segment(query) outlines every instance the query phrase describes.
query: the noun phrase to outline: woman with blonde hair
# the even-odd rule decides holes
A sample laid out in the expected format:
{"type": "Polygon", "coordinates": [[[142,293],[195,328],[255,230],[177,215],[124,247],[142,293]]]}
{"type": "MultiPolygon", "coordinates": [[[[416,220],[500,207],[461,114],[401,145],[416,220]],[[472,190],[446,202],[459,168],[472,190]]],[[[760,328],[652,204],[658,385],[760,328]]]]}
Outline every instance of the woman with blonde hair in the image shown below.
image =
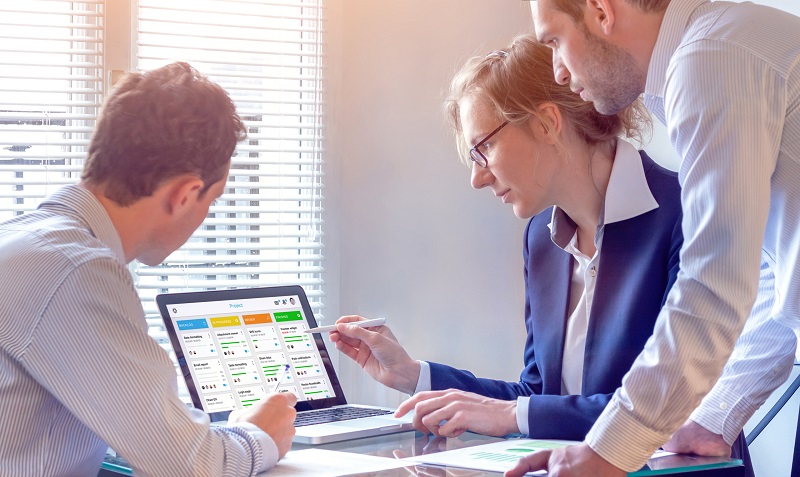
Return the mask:
{"type": "Polygon", "coordinates": [[[404,351],[387,326],[365,329],[346,324],[364,318],[345,315],[330,339],[380,383],[414,395],[398,408],[398,416],[414,409],[417,429],[443,436],[456,436],[467,431],[499,436],[520,433],[536,438],[583,440],[653,331],[655,321],[679,270],[679,253],[682,244],[680,190],[676,173],[664,169],[620,136],[641,139],[640,125],[650,125],[639,102],[613,116],[603,116],[577,94],[553,80],[551,52],[531,35],[517,37],[507,48],[470,60],[453,79],[445,110],[453,126],[461,156],[472,164],[471,184],[476,189],[488,188],[522,219],[530,219],[524,235],[525,321],[527,337],[524,353],[524,368],[517,383],[475,377],[472,373],[441,364],[414,360],[404,351]]]}

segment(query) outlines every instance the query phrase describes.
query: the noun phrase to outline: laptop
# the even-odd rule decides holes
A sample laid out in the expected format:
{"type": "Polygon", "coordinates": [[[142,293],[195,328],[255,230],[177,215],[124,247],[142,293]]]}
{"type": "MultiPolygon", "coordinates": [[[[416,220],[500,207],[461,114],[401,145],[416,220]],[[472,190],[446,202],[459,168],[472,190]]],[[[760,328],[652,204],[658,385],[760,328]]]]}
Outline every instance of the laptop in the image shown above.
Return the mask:
{"type": "Polygon", "coordinates": [[[289,392],[297,395],[296,443],[319,444],[413,430],[410,416],[393,418],[394,409],[348,404],[321,335],[303,332],[317,325],[304,290],[299,285],[166,294],[157,295],[156,300],[194,406],[208,413],[212,423],[223,423],[233,409],[243,409],[256,404],[272,392],[289,392]]]}

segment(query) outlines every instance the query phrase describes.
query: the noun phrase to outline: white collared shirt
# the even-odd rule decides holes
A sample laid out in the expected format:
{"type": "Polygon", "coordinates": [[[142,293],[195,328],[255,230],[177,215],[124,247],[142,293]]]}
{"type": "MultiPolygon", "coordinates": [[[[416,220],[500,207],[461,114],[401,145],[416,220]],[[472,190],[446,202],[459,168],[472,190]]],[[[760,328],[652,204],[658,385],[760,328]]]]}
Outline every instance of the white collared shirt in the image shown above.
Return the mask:
{"type": "MultiPolygon", "coordinates": [[[[603,215],[596,231],[594,243],[596,250],[591,258],[577,249],[577,230],[570,220],[557,220],[558,215],[565,213],[557,208],[553,208],[553,218],[550,225],[552,241],[558,246],[574,257],[569,309],[570,314],[567,322],[562,360],[562,395],[581,394],[585,347],[591,309],[594,299],[605,225],[629,219],[646,213],[659,207],[648,186],[639,152],[629,143],[619,139],[606,193],[603,215]],[[570,236],[571,240],[566,244],[558,237],[570,236]]],[[[527,428],[527,415],[525,422],[527,428]]]]}
{"type": "MultiPolygon", "coordinates": [[[[622,385],[585,440],[603,458],[627,472],[638,470],[650,456],[685,420],[717,380],[756,299],[762,255],[774,275],[772,316],[783,328],[770,320],[761,322],[774,329],[753,349],[766,350],[775,343],[789,347],[800,322],[800,268],[796,265],[800,250],[800,68],[800,17],[751,3],[710,2],[706,0],[672,0],[665,14],[649,66],[645,95],[646,106],[666,125],[673,145],[682,159],[679,174],[682,190],[684,244],[681,253],[681,270],[657,322],[654,335],[623,381],[622,385]]],[[[769,388],[781,373],[768,372],[761,377],[751,372],[729,381],[729,390],[748,392],[748,387],[769,388]]],[[[718,397],[728,402],[735,397],[723,392],[718,397]]],[[[770,365],[769,358],[756,365],[770,365]]]]}

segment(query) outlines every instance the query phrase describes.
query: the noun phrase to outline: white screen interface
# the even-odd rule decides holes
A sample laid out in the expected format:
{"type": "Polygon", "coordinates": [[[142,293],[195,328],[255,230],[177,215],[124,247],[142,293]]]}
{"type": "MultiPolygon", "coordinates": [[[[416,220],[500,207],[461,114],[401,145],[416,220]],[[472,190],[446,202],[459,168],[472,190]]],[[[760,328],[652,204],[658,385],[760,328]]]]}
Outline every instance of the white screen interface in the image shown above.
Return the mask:
{"type": "Polygon", "coordinates": [[[321,399],[334,397],[333,389],[312,335],[305,332],[307,325],[299,298],[294,296],[169,305],[168,310],[183,350],[186,361],[205,411],[211,413],[252,406],[266,398],[267,394],[274,392],[290,392],[296,395],[299,401],[321,399]],[[283,373],[286,363],[290,366],[288,372],[283,373]]]}

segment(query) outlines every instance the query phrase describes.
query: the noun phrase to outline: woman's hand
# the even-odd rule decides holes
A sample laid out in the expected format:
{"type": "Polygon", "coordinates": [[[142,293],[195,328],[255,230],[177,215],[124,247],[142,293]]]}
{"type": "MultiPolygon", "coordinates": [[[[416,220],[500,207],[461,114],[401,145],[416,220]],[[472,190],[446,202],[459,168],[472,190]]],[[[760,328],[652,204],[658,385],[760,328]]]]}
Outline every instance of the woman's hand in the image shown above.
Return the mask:
{"type": "Polygon", "coordinates": [[[330,333],[330,339],[335,345],[338,350],[353,360],[360,366],[374,379],[387,386],[405,393],[411,394],[415,391],[421,368],[419,362],[411,358],[387,326],[382,326],[363,328],[348,323],[365,320],[360,315],[342,316],[337,322],[337,330],[330,333]]]}
{"type": "Polygon", "coordinates": [[[413,421],[415,428],[419,431],[445,437],[457,437],[467,431],[494,436],[502,436],[520,431],[516,419],[516,401],[503,401],[460,390],[450,389],[441,391],[429,391],[418,393],[401,404],[394,415],[400,417],[413,409],[415,413],[413,421]]]}

